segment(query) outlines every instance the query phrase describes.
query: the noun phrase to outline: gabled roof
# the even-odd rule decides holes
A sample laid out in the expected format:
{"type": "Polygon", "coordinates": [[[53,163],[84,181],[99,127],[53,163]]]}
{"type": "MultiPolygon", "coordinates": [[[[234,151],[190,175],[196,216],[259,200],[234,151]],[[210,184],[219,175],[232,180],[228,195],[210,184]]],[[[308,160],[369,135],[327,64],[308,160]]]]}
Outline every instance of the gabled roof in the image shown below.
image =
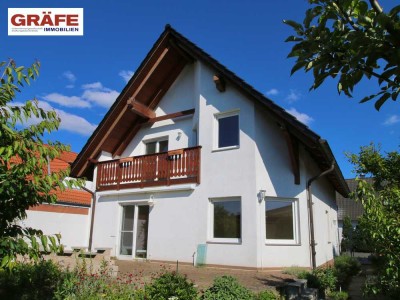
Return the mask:
{"type": "Polygon", "coordinates": [[[335,171],[326,176],[338,192],[345,196],[350,192],[327,142],[290,114],[255,89],[196,45],[176,31],[168,24],[146,57],[125,87],[79,154],[72,166],[71,176],[92,178],[94,165],[90,160],[97,158],[101,151],[106,151],[119,156],[138,130],[141,123],[147,120],[131,112],[127,105],[128,99],[132,97],[137,101],[152,109],[156,107],[165,93],[183,69],[185,65],[197,60],[213,69],[218,76],[222,77],[226,83],[235,87],[246,96],[265,107],[276,120],[280,127],[285,129],[291,137],[305,146],[322,171],[328,169],[334,162],[335,171]]]}

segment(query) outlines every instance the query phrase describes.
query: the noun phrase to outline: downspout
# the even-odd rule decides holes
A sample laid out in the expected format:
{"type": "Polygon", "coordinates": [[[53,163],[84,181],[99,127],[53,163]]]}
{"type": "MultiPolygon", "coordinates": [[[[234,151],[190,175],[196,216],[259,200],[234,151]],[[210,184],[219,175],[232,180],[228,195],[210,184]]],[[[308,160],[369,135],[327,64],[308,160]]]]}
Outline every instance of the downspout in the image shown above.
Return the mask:
{"type": "Polygon", "coordinates": [[[90,253],[92,250],[92,240],[93,236],[94,218],[95,213],[96,201],[95,192],[94,192],[84,187],[81,188],[91,194],[92,198],[92,207],[91,214],[90,227],[89,238],[89,242],[88,249],[90,253]]]}
{"type": "Polygon", "coordinates": [[[318,175],[315,176],[311,178],[307,181],[307,187],[306,185],[307,193],[307,200],[309,217],[310,237],[310,248],[311,252],[312,266],[313,270],[316,269],[316,255],[315,244],[316,246],[315,239],[314,229],[313,208],[312,196],[311,185],[312,183],[322,177],[334,171],[335,167],[335,163],[333,160],[332,163],[331,167],[318,175]]]}

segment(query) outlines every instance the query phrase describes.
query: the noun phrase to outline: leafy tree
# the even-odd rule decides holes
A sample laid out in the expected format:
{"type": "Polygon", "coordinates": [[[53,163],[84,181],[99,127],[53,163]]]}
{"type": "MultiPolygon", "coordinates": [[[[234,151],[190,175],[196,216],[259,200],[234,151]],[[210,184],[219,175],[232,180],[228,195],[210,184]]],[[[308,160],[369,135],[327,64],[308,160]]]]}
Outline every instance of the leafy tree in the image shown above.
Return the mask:
{"type": "Polygon", "coordinates": [[[8,267],[12,268],[18,255],[25,255],[37,260],[40,256],[40,250],[49,251],[54,251],[58,249],[57,237],[52,236],[48,237],[43,235],[41,231],[30,228],[23,228],[15,221],[26,217],[26,211],[29,207],[44,203],[54,203],[56,199],[55,190],[64,190],[66,186],[72,187],[74,181],[64,180],[69,171],[60,171],[49,174],[47,167],[49,161],[59,156],[62,151],[68,151],[67,147],[58,142],[44,144],[43,138],[44,134],[57,130],[60,123],[60,120],[54,111],[45,111],[38,107],[37,101],[28,101],[23,104],[19,104],[14,101],[17,94],[21,92],[20,88],[37,78],[40,65],[37,61],[30,67],[26,68],[22,66],[18,67],[13,60],[0,63],[0,203],[0,268],[8,267]]]}
{"type": "Polygon", "coordinates": [[[353,243],[353,239],[354,229],[351,220],[349,216],[346,216],[343,220],[342,243],[341,241],[342,251],[348,251],[352,252],[354,247],[353,243]]]}
{"type": "Polygon", "coordinates": [[[376,80],[379,86],[379,91],[363,98],[360,102],[365,102],[375,98],[375,106],[377,110],[389,99],[396,100],[400,92],[400,15],[400,5],[394,7],[389,12],[385,12],[377,0],[364,1],[360,0],[309,0],[311,8],[307,10],[302,24],[289,20],[283,21],[294,29],[295,35],[288,37],[286,41],[295,43],[288,57],[296,57],[297,61],[292,69],[292,74],[300,69],[307,71],[313,70],[314,82],[310,90],[316,89],[329,77],[334,78],[338,77],[337,91],[351,97],[354,87],[364,78],[376,80]]]}
{"type": "Polygon", "coordinates": [[[367,236],[369,244],[379,258],[380,265],[377,271],[378,273],[377,280],[369,284],[369,291],[375,293],[380,293],[380,292],[394,296],[398,296],[400,292],[400,153],[395,151],[384,154],[381,154],[380,147],[372,144],[360,149],[360,153],[349,155],[350,161],[355,165],[355,170],[358,175],[365,174],[371,175],[374,179],[373,184],[361,178],[358,179],[358,185],[352,196],[357,200],[362,202],[365,211],[359,220],[359,224],[363,229],[363,233],[367,236]]]}

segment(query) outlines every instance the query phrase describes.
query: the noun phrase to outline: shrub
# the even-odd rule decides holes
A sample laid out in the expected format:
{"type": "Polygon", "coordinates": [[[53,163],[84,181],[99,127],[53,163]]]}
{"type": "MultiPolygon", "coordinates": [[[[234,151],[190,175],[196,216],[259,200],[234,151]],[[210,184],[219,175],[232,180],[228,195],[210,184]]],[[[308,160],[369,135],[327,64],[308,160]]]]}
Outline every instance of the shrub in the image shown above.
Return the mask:
{"type": "Polygon", "coordinates": [[[256,295],[255,300],[276,300],[280,299],[280,296],[275,291],[271,290],[265,290],[256,295]]]}
{"type": "Polygon", "coordinates": [[[153,282],[145,287],[145,292],[149,299],[156,300],[162,300],[167,299],[171,297],[176,297],[180,300],[190,300],[197,299],[197,291],[195,288],[193,283],[188,281],[186,277],[178,274],[174,272],[168,272],[164,274],[153,280],[153,282]]]}
{"type": "Polygon", "coordinates": [[[342,286],[347,287],[350,282],[351,278],[351,277],[356,275],[360,272],[361,268],[361,264],[360,263],[356,258],[348,256],[349,255],[342,255],[336,258],[335,257],[334,266],[335,270],[337,278],[338,278],[338,284],[342,286]]]}
{"type": "Polygon", "coordinates": [[[234,277],[228,276],[221,276],[223,277],[218,277],[214,279],[214,284],[203,293],[202,299],[207,300],[235,300],[239,299],[244,300],[253,300],[254,296],[248,289],[240,285],[234,277]]]}
{"type": "Polygon", "coordinates": [[[333,268],[321,268],[313,270],[310,274],[310,272],[304,272],[299,274],[299,278],[303,279],[307,279],[307,283],[308,287],[314,288],[318,289],[321,294],[324,294],[330,291],[334,291],[336,289],[337,279],[335,271],[333,268]]]}
{"type": "Polygon", "coordinates": [[[84,300],[89,299],[117,299],[124,300],[133,299],[138,300],[145,299],[140,290],[137,290],[135,285],[132,282],[132,275],[128,275],[124,277],[113,278],[111,275],[111,271],[108,265],[105,261],[102,262],[101,267],[98,273],[93,273],[90,269],[92,268],[87,269],[86,261],[83,259],[81,263],[78,259],[76,266],[73,271],[65,271],[64,279],[55,293],[55,299],[59,300],[70,299],[80,299],[84,300]]]}
{"type": "Polygon", "coordinates": [[[60,285],[64,278],[64,273],[59,266],[51,261],[41,261],[37,263],[17,263],[12,271],[4,270],[0,273],[0,299],[31,299],[33,300],[38,299],[53,299],[57,286],[60,285]]]}

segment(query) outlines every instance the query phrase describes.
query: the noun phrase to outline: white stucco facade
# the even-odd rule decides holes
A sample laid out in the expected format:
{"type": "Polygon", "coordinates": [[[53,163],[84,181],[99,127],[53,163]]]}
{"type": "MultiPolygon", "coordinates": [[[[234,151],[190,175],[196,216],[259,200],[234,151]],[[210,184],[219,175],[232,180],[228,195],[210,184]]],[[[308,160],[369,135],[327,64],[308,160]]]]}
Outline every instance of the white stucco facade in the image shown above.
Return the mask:
{"type": "MultiPolygon", "coordinates": [[[[201,146],[201,176],[200,183],[96,192],[96,208],[94,220],[93,248],[112,248],[113,254],[122,259],[134,259],[135,255],[120,255],[122,212],[124,205],[150,205],[146,257],[151,260],[176,261],[192,263],[199,245],[206,245],[205,264],[261,268],[276,268],[294,266],[311,267],[309,223],[307,205],[306,180],[321,172],[307,152],[300,146],[300,184],[295,184],[288,148],[282,133],[268,111],[239,91],[228,84],[225,92],[218,92],[212,79],[214,74],[210,68],[198,61],[187,65],[162,99],[155,111],[157,116],[195,108],[194,115],[162,121],[140,129],[120,157],[145,155],[145,142],[163,139],[168,141],[168,150],[201,146]],[[287,242],[266,240],[265,202],[270,200],[291,203],[293,209],[294,239],[287,242]],[[213,203],[224,199],[240,201],[240,237],[236,239],[219,239],[213,237],[213,203]],[[216,145],[217,119],[222,114],[234,114],[239,116],[239,146],[219,150],[216,145]],[[265,198],[260,199],[260,190],[265,190],[265,198]]],[[[337,227],[337,208],[335,202],[335,190],[327,180],[323,178],[312,184],[317,266],[333,259],[338,250],[337,227]]],[[[104,152],[97,159],[101,161],[118,158],[104,152]]],[[[94,181],[97,174],[94,169],[94,181]]]]}
{"type": "MultiPolygon", "coordinates": [[[[43,234],[50,235],[61,234],[61,244],[64,245],[65,250],[72,250],[73,247],[78,247],[87,248],[89,235],[90,218],[90,208],[84,208],[84,210],[89,210],[87,213],[76,213],[73,206],[65,206],[65,208],[70,209],[72,208],[72,212],[60,212],[40,211],[26,210],[27,217],[19,222],[23,227],[30,227],[38,230],[42,230],[43,234]]],[[[45,205],[59,208],[63,206],[60,205],[45,205]]]]}

